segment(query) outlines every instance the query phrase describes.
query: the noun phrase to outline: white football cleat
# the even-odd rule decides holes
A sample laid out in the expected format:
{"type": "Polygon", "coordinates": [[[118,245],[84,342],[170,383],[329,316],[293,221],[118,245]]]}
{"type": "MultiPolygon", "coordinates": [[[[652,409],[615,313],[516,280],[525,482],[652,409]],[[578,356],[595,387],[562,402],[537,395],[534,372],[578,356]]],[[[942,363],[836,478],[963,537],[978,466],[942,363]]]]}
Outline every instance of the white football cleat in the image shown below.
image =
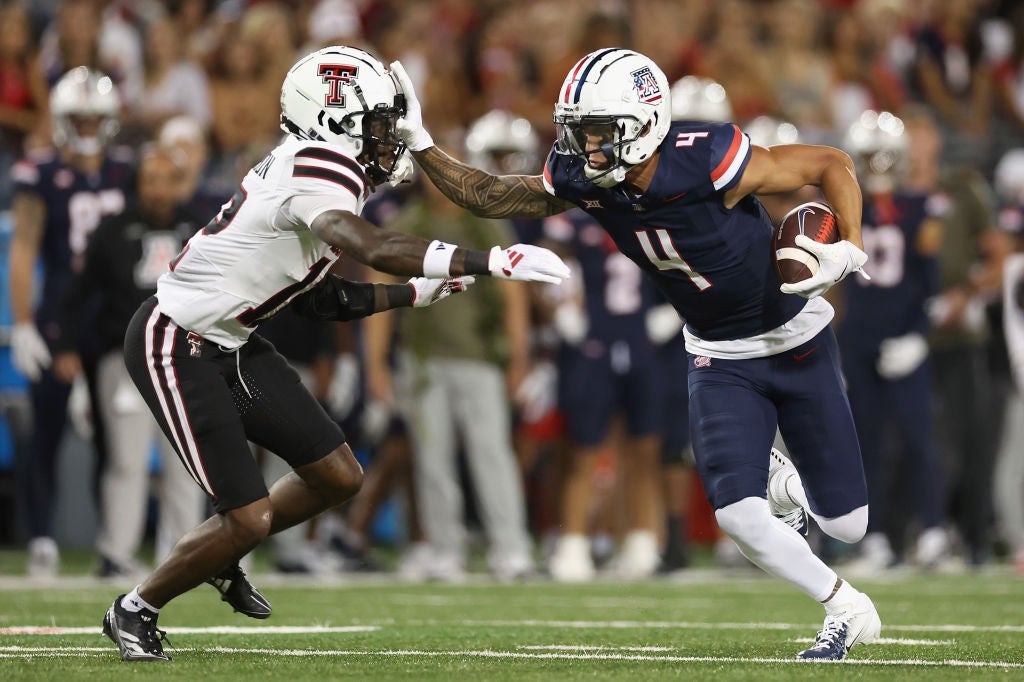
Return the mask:
{"type": "Polygon", "coordinates": [[[549,562],[549,572],[554,580],[560,582],[589,582],[595,577],[595,568],[591,555],[589,537],[577,534],[568,534],[561,537],[554,553],[549,562]]]}
{"type": "Polygon", "coordinates": [[[924,530],[917,539],[915,556],[918,566],[923,570],[928,571],[936,569],[949,554],[950,546],[948,535],[944,528],[937,526],[924,530]]]}
{"type": "Polygon", "coordinates": [[[57,577],[59,568],[59,551],[58,546],[54,539],[49,537],[37,537],[31,539],[28,544],[27,576],[31,578],[47,579],[57,577]]]}
{"type": "Polygon", "coordinates": [[[629,580],[634,580],[650,577],[655,573],[660,562],[660,556],[654,532],[646,530],[632,530],[625,536],[618,554],[614,559],[614,567],[613,571],[618,577],[629,580]]]}
{"type": "Polygon", "coordinates": [[[844,566],[844,573],[868,577],[877,576],[889,570],[893,565],[895,558],[888,539],[884,533],[874,532],[867,534],[860,543],[858,556],[844,566]]]}
{"type": "Polygon", "coordinates": [[[870,644],[879,637],[881,630],[881,620],[871,600],[866,594],[858,592],[855,601],[840,613],[827,615],[824,621],[822,630],[818,632],[815,645],[797,655],[797,659],[812,661],[838,661],[844,659],[850,649],[857,644],[870,644]]]}
{"type": "Polygon", "coordinates": [[[786,487],[788,479],[793,476],[798,476],[798,472],[791,462],[782,452],[775,448],[771,448],[767,492],[767,499],[771,513],[802,535],[807,535],[808,530],[807,513],[790,495],[786,487]]]}

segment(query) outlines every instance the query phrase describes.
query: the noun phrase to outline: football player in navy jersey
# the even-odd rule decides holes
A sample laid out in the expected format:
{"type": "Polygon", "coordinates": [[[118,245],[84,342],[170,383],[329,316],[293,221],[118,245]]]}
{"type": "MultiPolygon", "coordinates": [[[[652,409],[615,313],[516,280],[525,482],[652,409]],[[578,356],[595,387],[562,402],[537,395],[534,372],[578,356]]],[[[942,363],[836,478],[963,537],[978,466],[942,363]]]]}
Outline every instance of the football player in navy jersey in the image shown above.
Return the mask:
{"type": "Polygon", "coordinates": [[[455,202],[487,217],[554,215],[578,206],[592,215],[613,238],[619,250],[649,274],[686,322],[691,431],[698,469],[720,526],[752,561],[824,605],[827,617],[814,645],[798,655],[802,659],[842,660],[851,646],[876,640],[882,626],[874,604],[816,557],[798,532],[775,516],[790,518],[796,527],[805,509],[826,533],[850,543],[863,537],[868,517],[866,488],[855,427],[841,379],[836,339],[829,326],[834,310],[820,295],[866,263],[860,232],[862,197],[851,158],[836,148],[804,145],[754,146],[737,126],[728,123],[672,122],[668,81],[649,58],[624,48],[605,48],[586,55],[570,70],[559,91],[554,116],[558,137],[540,176],[495,176],[455,160],[433,145],[410,81],[400,63],[391,64],[407,100],[407,114],[398,124],[401,137],[432,181],[455,202]],[[841,241],[819,245],[801,234],[796,244],[812,252],[821,263],[816,275],[794,284],[779,284],[770,261],[772,226],[755,195],[785,192],[810,184],[818,186],[837,215],[841,241]],[[770,454],[777,425],[791,451],[793,463],[770,454]]]}
{"type": "Polygon", "coordinates": [[[578,209],[546,219],[544,235],[549,242],[561,244],[579,265],[579,294],[560,303],[553,320],[564,341],[558,355],[559,406],[564,412],[572,454],[561,501],[561,536],[548,566],[555,580],[570,582],[590,580],[595,573],[586,525],[593,495],[593,481],[600,454],[608,447],[612,419],[618,415],[625,417],[626,439],[617,450],[624,484],[627,530],[613,563],[615,574],[632,579],[650,576],[658,566],[657,528],[659,504],[658,474],[665,382],[653,341],[649,338],[645,322],[653,301],[639,268],[619,251],[614,241],[592,216],[578,209]]]}
{"type": "Polygon", "coordinates": [[[475,273],[509,280],[559,282],[570,274],[558,255],[531,244],[477,251],[377,227],[360,216],[367,197],[378,185],[400,183],[413,169],[394,127],[406,108],[394,78],[376,58],[357,48],[334,46],[303,56],[287,73],[281,89],[281,123],[288,136],[245,175],[236,194],[209,223],[192,237],[157,282],[157,293],[138,308],[124,336],[125,363],[130,375],[192,479],[211,499],[215,514],[183,536],[163,562],[132,591],[114,599],[103,620],[103,632],[117,645],[123,661],[167,661],[156,624],[160,609],[171,600],[205,582],[213,584],[232,608],[256,619],[271,616],[271,605],[247,580],[237,561],[269,535],[293,526],[345,501],[359,490],[364,475],[343,433],[271,343],[254,331],[286,306],[303,316],[325,321],[349,321],[397,307],[424,307],[465,288],[475,273]],[[414,276],[404,284],[355,283],[328,274],[342,254],[385,273],[414,276]],[[292,470],[268,487],[251,455],[249,440],[285,459],[292,470]]]}
{"type": "MultiPolygon", "coordinates": [[[[11,246],[10,287],[15,324],[11,340],[14,366],[31,380],[34,418],[31,458],[28,471],[29,574],[54,576],[58,567],[58,549],[53,537],[53,520],[56,503],[56,460],[66,421],[70,385],[59,380],[50,370],[52,348],[59,335],[58,319],[61,301],[75,271],[81,268],[88,238],[104,216],[121,212],[135,173],[128,159],[108,150],[108,144],[118,130],[119,98],[110,78],[84,66],[69,71],[54,85],[50,100],[55,149],[18,162],[11,171],[15,185],[13,205],[14,235],[11,246]],[[37,301],[34,297],[36,260],[41,260],[44,275],[37,301]]],[[[86,353],[86,372],[90,374],[94,364],[86,353]]]]}
{"type": "Polygon", "coordinates": [[[941,192],[919,190],[902,184],[907,178],[907,146],[912,143],[911,132],[894,114],[868,110],[849,128],[844,145],[856,161],[865,193],[862,239],[874,265],[871,281],[856,277],[843,287],[846,311],[838,330],[851,405],[861,443],[867,477],[871,512],[858,568],[884,570],[895,560],[886,533],[894,530],[888,516],[893,497],[893,477],[900,468],[892,462],[885,436],[891,420],[899,432],[900,460],[906,462],[914,488],[911,495],[920,527],[916,556],[919,565],[932,568],[948,548],[944,520],[940,457],[933,432],[932,391],[926,336],[930,327],[925,302],[939,290],[938,253],[942,241],[942,219],[950,208],[950,200],[941,192]]]}

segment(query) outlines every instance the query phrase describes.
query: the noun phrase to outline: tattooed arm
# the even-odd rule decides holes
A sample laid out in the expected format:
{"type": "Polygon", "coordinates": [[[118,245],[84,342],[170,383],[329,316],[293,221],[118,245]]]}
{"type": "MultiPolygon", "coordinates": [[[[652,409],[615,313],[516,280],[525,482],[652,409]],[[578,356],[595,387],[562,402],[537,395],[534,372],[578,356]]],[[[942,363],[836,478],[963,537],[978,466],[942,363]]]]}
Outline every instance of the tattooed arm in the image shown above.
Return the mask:
{"type": "Polygon", "coordinates": [[[549,194],[543,186],[541,176],[514,175],[496,176],[468,165],[451,157],[434,145],[422,151],[414,152],[414,156],[435,186],[453,202],[468,209],[478,216],[490,218],[540,218],[560,213],[573,208],[574,204],[559,199],[549,194]]]}

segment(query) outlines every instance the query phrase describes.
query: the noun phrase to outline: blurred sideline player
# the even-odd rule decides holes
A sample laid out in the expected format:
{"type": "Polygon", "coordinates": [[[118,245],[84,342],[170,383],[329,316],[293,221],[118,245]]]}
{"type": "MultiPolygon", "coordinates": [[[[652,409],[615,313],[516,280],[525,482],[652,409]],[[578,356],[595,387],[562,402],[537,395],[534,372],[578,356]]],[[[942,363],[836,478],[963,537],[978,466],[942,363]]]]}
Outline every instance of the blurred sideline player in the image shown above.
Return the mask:
{"type": "MultiPolygon", "coordinates": [[[[398,369],[393,376],[382,352],[368,356],[368,375],[373,376],[372,393],[382,395],[393,385],[398,392],[396,405],[405,413],[412,441],[414,478],[420,518],[432,555],[426,571],[409,578],[463,581],[467,566],[467,532],[463,521],[465,501],[457,464],[461,441],[468,477],[475,492],[476,506],[488,543],[488,566],[499,579],[510,580],[530,573],[533,566],[520,475],[513,448],[509,397],[523,380],[528,367],[528,304],[526,291],[518,284],[485,282],[454,303],[415,315],[379,314],[363,322],[368,335],[382,347],[396,325],[401,331],[398,369]]],[[[404,234],[424,236],[430,234],[475,248],[513,238],[509,222],[478,218],[447,200],[434,186],[425,183],[390,224],[404,234]]]]}
{"type": "Polygon", "coordinates": [[[579,271],[572,279],[573,287],[555,312],[554,325],[563,341],[558,357],[558,401],[565,417],[571,457],[564,484],[561,508],[561,537],[548,564],[554,579],[570,583],[590,580],[595,574],[587,523],[594,496],[594,481],[602,452],[614,447],[623,498],[625,533],[613,562],[613,571],[623,578],[634,579],[652,575],[659,565],[658,539],[661,493],[658,479],[666,384],[655,343],[648,336],[646,316],[652,305],[652,291],[643,286],[643,272],[618,250],[614,241],[591,216],[579,209],[545,219],[545,238],[573,257],[579,271]],[[617,416],[625,417],[625,435],[612,439],[611,422],[617,416]]]}
{"type": "Polygon", "coordinates": [[[151,446],[157,441],[161,459],[160,479],[156,491],[159,505],[155,556],[159,562],[170,550],[174,543],[201,520],[202,495],[178,461],[170,442],[162,434],[124,367],[123,342],[127,326],[138,305],[156,291],[156,281],[198,226],[181,202],[180,186],[184,172],[173,152],[156,147],[145,152],[139,164],[137,198],[123,213],[105,218],[90,238],[82,263],[63,299],[53,371],[62,382],[71,383],[82,373],[82,360],[77,350],[84,326],[94,321],[82,318],[87,300],[98,298],[95,320],[97,347],[98,418],[103,420],[110,449],[100,471],[100,525],[96,540],[100,577],[126,576],[142,571],[136,556],[143,538],[148,508],[151,446]]]}
{"type": "MultiPolygon", "coordinates": [[[[10,288],[14,321],[11,342],[14,366],[31,381],[33,416],[31,458],[28,467],[27,516],[30,536],[28,566],[30,576],[53,576],[58,572],[59,554],[53,529],[56,500],[57,460],[68,414],[67,408],[71,387],[50,371],[52,347],[59,337],[59,305],[74,273],[81,268],[88,240],[104,216],[123,212],[135,173],[127,157],[107,149],[118,128],[119,97],[110,78],[97,71],[78,66],[60,78],[51,92],[50,103],[55,149],[18,162],[11,171],[16,186],[13,204],[14,233],[10,254],[10,288]],[[34,301],[36,259],[42,259],[44,277],[38,302],[34,301]]],[[[91,388],[94,384],[97,357],[91,334],[82,336],[82,361],[91,388]]],[[[99,402],[91,390],[98,459],[102,457],[102,422],[96,418],[99,402]]]]}
{"type": "MultiPolygon", "coordinates": [[[[527,286],[530,310],[529,371],[513,397],[516,409],[515,448],[523,478],[531,526],[545,542],[557,531],[564,464],[563,442],[564,418],[557,405],[557,373],[555,362],[558,340],[550,319],[551,309],[550,299],[563,296],[562,287],[540,283],[527,286]]],[[[502,109],[494,109],[477,118],[467,129],[465,142],[468,158],[473,165],[496,175],[512,175],[536,172],[543,165],[538,135],[528,120],[502,109]]],[[[532,244],[543,244],[543,220],[536,218],[509,218],[519,241],[532,244]]]]}
{"type": "Polygon", "coordinates": [[[995,168],[995,187],[1001,206],[998,226],[1013,242],[1012,253],[1006,257],[1002,286],[1003,324],[1012,383],[1007,398],[1002,438],[997,458],[994,479],[994,503],[997,525],[1002,539],[1007,543],[1010,555],[1018,572],[1024,574],[1024,147],[1008,150],[1002,157],[995,168]]]}
{"type": "Polygon", "coordinates": [[[899,559],[893,552],[889,535],[902,531],[890,516],[898,495],[893,482],[902,471],[919,528],[915,559],[920,568],[933,568],[948,550],[944,513],[941,461],[934,433],[931,373],[926,338],[930,327],[925,302],[938,291],[938,264],[936,258],[942,240],[942,221],[951,204],[945,194],[914,186],[920,169],[908,168],[907,147],[925,143],[924,136],[937,134],[933,124],[917,115],[904,121],[890,113],[867,110],[847,131],[843,144],[854,160],[865,192],[862,233],[865,249],[874,264],[871,280],[852,277],[842,289],[846,309],[837,331],[843,354],[843,369],[863,455],[871,510],[859,560],[849,569],[871,572],[883,571],[899,559]],[[899,435],[895,442],[889,437],[894,429],[899,435]]]}
{"type": "Polygon", "coordinates": [[[394,127],[406,108],[393,76],[371,55],[353,47],[330,47],[302,57],[287,73],[281,89],[281,123],[288,136],[245,176],[237,193],[186,246],[158,282],[157,295],[139,307],[125,337],[125,358],[131,376],[197,484],[210,496],[216,513],[186,535],[159,566],[130,593],[116,597],[103,618],[103,629],[126,661],[167,661],[157,623],[160,609],[176,597],[208,581],[234,609],[257,619],[271,615],[270,603],[248,581],[236,562],[269,535],[303,522],[351,497],[361,486],[362,472],[342,432],[283,359],[254,329],[287,305],[313,319],[346,321],[400,306],[423,307],[465,288],[475,274],[527,281],[559,281],[569,274],[563,262],[550,251],[525,245],[476,251],[379,228],[359,217],[367,195],[378,185],[403,181],[413,169],[394,127]],[[380,271],[414,276],[408,283],[391,285],[354,283],[327,274],[342,252],[380,271]],[[284,458],[294,470],[274,483],[269,491],[249,449],[249,440],[284,458]]]}
{"type": "Polygon", "coordinates": [[[800,145],[754,147],[735,124],[672,124],[668,81],[657,65],[644,56],[622,48],[605,48],[584,56],[569,72],[557,94],[555,110],[557,141],[540,176],[495,176],[463,164],[437,149],[425,128],[412,84],[399,63],[391,64],[409,104],[398,131],[428,176],[455,202],[490,217],[554,215],[579,206],[599,220],[620,249],[651,276],[686,321],[691,430],[698,467],[720,526],[753,562],[823,604],[827,614],[813,646],[798,655],[802,660],[841,660],[855,644],[874,642],[882,626],[871,599],[851,586],[817,558],[798,531],[806,510],[827,534],[850,543],[864,535],[868,515],[866,486],[854,425],[840,376],[838,350],[830,324],[834,311],[820,294],[863,266],[868,258],[860,247],[861,195],[850,156],[835,148],[800,145]],[[807,184],[819,186],[837,214],[841,242],[820,245],[801,234],[796,244],[813,252],[821,266],[812,278],[780,286],[769,259],[773,228],[755,195],[792,191],[807,184]],[[778,425],[791,450],[792,464],[770,449],[778,425]]]}

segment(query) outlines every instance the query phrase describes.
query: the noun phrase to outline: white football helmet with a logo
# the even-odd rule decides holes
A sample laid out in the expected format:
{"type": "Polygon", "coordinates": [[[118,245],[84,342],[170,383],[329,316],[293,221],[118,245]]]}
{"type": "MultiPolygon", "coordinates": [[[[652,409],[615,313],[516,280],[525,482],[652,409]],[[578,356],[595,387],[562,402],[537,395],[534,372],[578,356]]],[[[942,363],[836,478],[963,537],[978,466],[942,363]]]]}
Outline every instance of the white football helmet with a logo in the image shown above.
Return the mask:
{"type": "Polygon", "coordinates": [[[907,169],[908,139],[903,121],[892,113],[884,111],[865,110],[848,129],[842,146],[855,162],[859,181],[868,193],[891,193],[902,179],[907,169]]]}
{"type": "Polygon", "coordinates": [[[56,146],[69,149],[78,155],[89,156],[100,153],[119,131],[119,117],[120,99],[112,80],[103,73],[81,65],[69,71],[57,81],[50,94],[50,110],[53,126],[53,139],[56,146]]]}
{"type": "Polygon", "coordinates": [[[388,182],[395,184],[412,173],[412,165],[405,153],[405,146],[396,133],[396,122],[405,112],[404,98],[391,74],[380,61],[361,49],[345,46],[331,46],[305,56],[290,69],[284,80],[281,93],[282,129],[303,139],[323,141],[339,147],[362,165],[369,179],[376,185],[388,182]]]}
{"type": "Polygon", "coordinates": [[[601,187],[611,187],[623,181],[628,169],[653,157],[671,126],[670,88],[664,73],[652,60],[636,52],[621,48],[608,48],[589,53],[570,70],[561,87],[555,107],[554,118],[558,135],[557,146],[558,152],[583,158],[587,178],[601,187]],[[598,150],[612,161],[609,165],[596,168],[587,163],[588,155],[598,150]]]}
{"type": "Polygon", "coordinates": [[[506,111],[495,109],[485,114],[472,123],[467,132],[466,143],[469,164],[488,172],[501,175],[523,175],[537,172],[539,164],[539,141],[537,135],[529,121],[506,111]]]}

